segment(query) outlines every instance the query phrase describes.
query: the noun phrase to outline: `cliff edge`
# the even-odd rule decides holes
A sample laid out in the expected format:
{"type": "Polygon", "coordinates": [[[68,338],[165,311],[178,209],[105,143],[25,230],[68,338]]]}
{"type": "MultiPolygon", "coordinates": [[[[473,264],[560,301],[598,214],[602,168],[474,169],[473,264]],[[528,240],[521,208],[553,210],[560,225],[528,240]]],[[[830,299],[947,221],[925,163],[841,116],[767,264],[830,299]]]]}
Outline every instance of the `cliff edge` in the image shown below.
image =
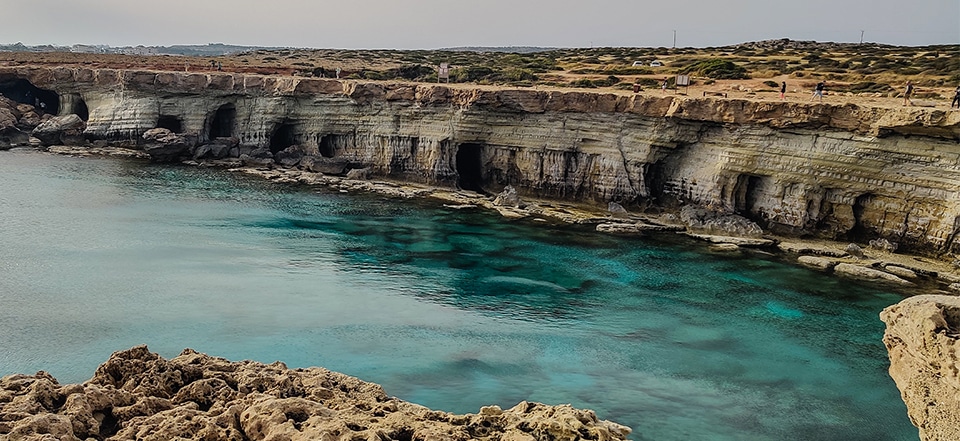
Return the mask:
{"type": "Polygon", "coordinates": [[[908,408],[908,414],[913,424],[919,428],[921,440],[952,441],[960,439],[960,298],[940,295],[922,295],[909,298],[885,309],[880,316],[887,326],[883,339],[889,353],[890,363],[889,373],[895,381],[908,408]]]}
{"type": "Polygon", "coordinates": [[[431,409],[388,396],[379,385],[321,368],[289,369],[280,361],[268,365],[251,361],[232,362],[187,349],[170,361],[150,352],[145,345],[113,354],[85,384],[60,385],[52,376],[42,371],[34,375],[12,375],[0,378],[0,441],[80,440],[85,439],[116,440],[126,439],[149,440],[185,439],[194,440],[333,440],[404,441],[490,440],[517,441],[586,439],[608,441],[625,440],[630,428],[597,418],[593,411],[575,409],[568,405],[552,406],[524,401],[505,411],[496,406],[481,407],[479,414],[456,415],[431,409]]]}

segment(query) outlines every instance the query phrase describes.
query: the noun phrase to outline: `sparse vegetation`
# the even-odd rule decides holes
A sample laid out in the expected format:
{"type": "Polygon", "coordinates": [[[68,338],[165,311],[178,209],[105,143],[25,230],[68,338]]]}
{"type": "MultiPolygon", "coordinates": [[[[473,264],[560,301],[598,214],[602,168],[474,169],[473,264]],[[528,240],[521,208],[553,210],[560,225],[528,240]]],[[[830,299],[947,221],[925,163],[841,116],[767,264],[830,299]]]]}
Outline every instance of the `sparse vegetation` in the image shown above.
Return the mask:
{"type": "MultiPolygon", "coordinates": [[[[672,84],[676,74],[690,74],[695,84],[715,90],[748,93],[779,91],[780,81],[786,81],[790,89],[805,89],[821,80],[827,81],[829,92],[887,97],[900,91],[908,78],[918,87],[916,98],[949,94],[960,82],[960,45],[898,47],[874,44],[846,44],[772,40],[718,48],[592,48],[548,49],[526,48],[491,50],[420,50],[260,49],[215,57],[227,72],[291,75],[332,78],[340,68],[340,78],[392,81],[436,82],[439,64],[448,63],[450,67],[450,82],[485,85],[602,88],[613,90],[631,90],[636,83],[647,89],[658,89],[664,77],[672,84]],[[663,62],[663,66],[649,67],[654,60],[663,62]]],[[[0,64],[70,64],[94,68],[109,67],[126,69],[135,66],[194,71],[210,70],[209,57],[84,54],[61,52],[0,52],[0,64]]],[[[21,50],[18,45],[8,50],[21,50]]]]}

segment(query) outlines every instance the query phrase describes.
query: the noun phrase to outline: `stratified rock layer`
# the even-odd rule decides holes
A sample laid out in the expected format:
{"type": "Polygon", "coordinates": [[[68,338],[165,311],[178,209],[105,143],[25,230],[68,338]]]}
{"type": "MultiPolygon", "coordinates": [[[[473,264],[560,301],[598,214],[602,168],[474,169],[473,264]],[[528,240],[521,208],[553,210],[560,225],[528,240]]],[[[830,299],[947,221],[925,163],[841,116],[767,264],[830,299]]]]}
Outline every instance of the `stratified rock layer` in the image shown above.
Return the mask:
{"type": "Polygon", "coordinates": [[[922,295],[909,298],[885,309],[880,316],[887,326],[883,340],[889,352],[890,362],[889,373],[896,383],[907,406],[910,419],[919,429],[921,440],[952,441],[960,440],[960,297],[936,295],[922,295]]]}
{"type": "Polygon", "coordinates": [[[169,361],[149,351],[145,345],[114,353],[86,383],[61,386],[50,374],[12,375],[0,379],[0,441],[69,441],[89,439],[116,440],[323,440],[407,441],[486,440],[519,441],[546,440],[625,440],[630,428],[598,419],[592,411],[575,409],[568,405],[552,406],[524,401],[505,411],[496,406],[482,407],[478,414],[458,415],[437,411],[387,396],[379,385],[321,368],[289,369],[279,362],[268,365],[250,361],[234,362],[187,350],[169,361]]]}
{"type": "MultiPolygon", "coordinates": [[[[630,211],[643,207],[693,204],[744,217],[775,233],[858,241],[882,238],[908,252],[939,253],[956,251],[960,229],[960,111],[915,107],[879,108],[840,103],[768,102],[732,99],[525,89],[493,89],[459,86],[252,75],[222,72],[195,73],[60,67],[0,66],[0,82],[22,80],[57,93],[60,113],[90,114],[83,135],[93,141],[139,140],[146,131],[159,127],[196,136],[198,146],[184,156],[240,158],[244,164],[262,167],[280,165],[339,175],[366,168],[368,175],[495,194],[512,185],[522,197],[619,203],[630,211]],[[218,139],[235,139],[237,144],[210,154],[218,139]]],[[[11,125],[13,111],[0,114],[0,124],[11,125]]],[[[155,159],[169,160],[165,147],[155,159]]]]}

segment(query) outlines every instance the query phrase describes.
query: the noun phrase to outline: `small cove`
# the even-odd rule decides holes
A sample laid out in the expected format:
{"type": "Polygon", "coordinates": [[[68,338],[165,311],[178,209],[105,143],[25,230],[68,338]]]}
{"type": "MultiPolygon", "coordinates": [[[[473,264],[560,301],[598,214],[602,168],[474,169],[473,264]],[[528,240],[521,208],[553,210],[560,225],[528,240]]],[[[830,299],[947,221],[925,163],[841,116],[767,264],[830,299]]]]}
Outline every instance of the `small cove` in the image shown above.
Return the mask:
{"type": "Polygon", "coordinates": [[[889,376],[878,311],[902,298],[895,292],[830,277],[753,253],[711,253],[706,246],[670,235],[635,240],[602,235],[583,228],[507,221],[494,213],[450,210],[429,202],[392,200],[373,195],[348,195],[280,185],[216,170],[161,166],[111,159],[82,159],[13,150],[0,153],[0,306],[0,375],[47,370],[64,383],[85,381],[111,352],[144,343],[168,358],[186,347],[235,360],[283,361],[292,367],[321,366],[382,384],[389,394],[436,409],[464,413],[492,403],[508,407],[523,399],[595,409],[601,417],[632,426],[635,440],[835,439],[840,440],[910,439],[917,436],[889,376]]]}

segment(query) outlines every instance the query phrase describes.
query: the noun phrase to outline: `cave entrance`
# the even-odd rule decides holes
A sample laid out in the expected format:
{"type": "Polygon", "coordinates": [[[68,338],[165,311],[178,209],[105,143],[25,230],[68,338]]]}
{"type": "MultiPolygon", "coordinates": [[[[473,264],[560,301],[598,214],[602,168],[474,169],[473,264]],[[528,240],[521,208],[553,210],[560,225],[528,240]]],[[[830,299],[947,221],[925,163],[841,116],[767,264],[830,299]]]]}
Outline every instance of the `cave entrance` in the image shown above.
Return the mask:
{"type": "Polygon", "coordinates": [[[859,242],[867,241],[876,235],[873,229],[867,227],[864,223],[863,215],[867,208],[874,201],[874,194],[868,193],[857,197],[852,207],[852,210],[855,222],[853,227],[848,231],[847,236],[848,240],[859,242]]]}
{"type": "Polygon", "coordinates": [[[456,169],[458,176],[458,185],[461,189],[473,191],[480,193],[485,193],[482,187],[483,181],[482,150],[482,144],[466,143],[459,145],[456,156],[456,169]]]}
{"type": "Polygon", "coordinates": [[[762,189],[763,177],[748,175],[742,175],[737,178],[737,182],[734,189],[734,211],[738,214],[756,221],[757,215],[756,204],[762,189]]]}
{"type": "Polygon", "coordinates": [[[270,140],[270,151],[275,154],[291,146],[296,144],[296,127],[294,124],[286,123],[280,123],[275,129],[270,140]]]}
{"type": "Polygon", "coordinates": [[[336,148],[335,143],[336,135],[323,135],[318,144],[320,156],[328,158],[333,158],[335,154],[336,148]]]}
{"type": "Polygon", "coordinates": [[[76,114],[82,121],[88,121],[89,117],[89,110],[83,98],[78,93],[70,93],[64,94],[60,97],[60,105],[64,114],[76,114]]]}
{"type": "Polygon", "coordinates": [[[56,92],[39,88],[35,86],[26,79],[17,79],[12,81],[0,82],[0,94],[15,101],[33,106],[37,109],[37,113],[47,113],[57,115],[60,109],[60,97],[56,92]]]}
{"type": "Polygon", "coordinates": [[[233,137],[236,119],[236,107],[232,104],[224,104],[217,109],[211,120],[209,133],[210,139],[225,137],[233,137]]]}
{"type": "Polygon", "coordinates": [[[181,119],[175,116],[161,115],[158,120],[156,127],[159,128],[164,128],[169,130],[175,133],[182,133],[182,123],[181,119]]]}

